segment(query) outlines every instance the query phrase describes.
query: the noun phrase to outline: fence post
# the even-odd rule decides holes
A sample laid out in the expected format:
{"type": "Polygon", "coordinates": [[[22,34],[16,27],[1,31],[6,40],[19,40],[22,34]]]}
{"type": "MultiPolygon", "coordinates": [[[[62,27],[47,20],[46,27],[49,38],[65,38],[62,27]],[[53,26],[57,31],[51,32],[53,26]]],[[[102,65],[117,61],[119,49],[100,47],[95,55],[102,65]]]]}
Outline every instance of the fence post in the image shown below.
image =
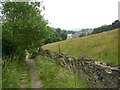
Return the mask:
{"type": "Polygon", "coordinates": [[[60,44],[58,45],[59,51],[60,54],[60,44]]]}

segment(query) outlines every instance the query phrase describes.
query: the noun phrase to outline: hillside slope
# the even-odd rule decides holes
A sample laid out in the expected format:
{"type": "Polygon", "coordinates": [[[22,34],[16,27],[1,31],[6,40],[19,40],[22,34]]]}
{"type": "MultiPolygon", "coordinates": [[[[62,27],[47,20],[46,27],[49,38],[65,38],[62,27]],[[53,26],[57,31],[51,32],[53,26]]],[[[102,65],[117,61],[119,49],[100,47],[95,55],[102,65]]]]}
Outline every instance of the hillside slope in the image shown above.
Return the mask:
{"type": "Polygon", "coordinates": [[[60,48],[60,52],[63,53],[78,57],[83,55],[88,56],[92,58],[94,58],[99,61],[106,62],[112,62],[114,64],[118,64],[118,30],[120,30],[120,29],[116,29],[114,30],[113,30],[97,34],[95,34],[83,37],[72,39],[67,40],[54,43],[48,44],[43,46],[44,49],[46,49],[57,52],[59,51],[59,46],[60,48]]]}

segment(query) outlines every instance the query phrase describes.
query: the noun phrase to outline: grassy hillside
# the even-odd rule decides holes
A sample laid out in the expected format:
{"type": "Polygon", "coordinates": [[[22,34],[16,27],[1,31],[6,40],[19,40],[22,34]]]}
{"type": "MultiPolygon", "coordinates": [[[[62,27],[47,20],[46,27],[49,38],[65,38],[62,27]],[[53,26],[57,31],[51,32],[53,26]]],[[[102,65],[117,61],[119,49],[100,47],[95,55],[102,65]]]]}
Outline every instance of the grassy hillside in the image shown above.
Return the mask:
{"type": "Polygon", "coordinates": [[[118,64],[118,30],[120,30],[120,29],[115,29],[117,30],[113,30],[97,34],[95,34],[83,37],[72,39],[67,40],[54,43],[45,45],[43,47],[44,49],[48,49],[49,50],[58,52],[59,50],[59,45],[60,47],[60,52],[72,55],[78,57],[84,55],[89,56],[89,57],[97,59],[98,61],[107,62],[112,62],[114,64],[118,64]]]}

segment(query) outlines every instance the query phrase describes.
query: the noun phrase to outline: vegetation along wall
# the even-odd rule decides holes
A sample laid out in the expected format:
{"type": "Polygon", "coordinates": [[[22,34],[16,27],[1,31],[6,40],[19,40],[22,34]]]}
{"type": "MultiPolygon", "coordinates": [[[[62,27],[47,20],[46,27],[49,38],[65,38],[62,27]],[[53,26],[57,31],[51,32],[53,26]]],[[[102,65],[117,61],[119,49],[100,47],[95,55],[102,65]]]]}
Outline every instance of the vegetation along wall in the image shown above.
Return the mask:
{"type": "Polygon", "coordinates": [[[101,88],[119,88],[120,86],[120,66],[118,65],[114,65],[107,63],[102,63],[84,56],[77,58],[73,57],[69,55],[67,55],[60,53],[52,52],[48,50],[39,49],[39,52],[38,53],[45,56],[52,58],[58,62],[56,63],[58,63],[62,66],[63,66],[72,71],[75,73],[79,74],[78,75],[82,74],[86,77],[88,81],[92,86],[92,87],[101,88]]]}

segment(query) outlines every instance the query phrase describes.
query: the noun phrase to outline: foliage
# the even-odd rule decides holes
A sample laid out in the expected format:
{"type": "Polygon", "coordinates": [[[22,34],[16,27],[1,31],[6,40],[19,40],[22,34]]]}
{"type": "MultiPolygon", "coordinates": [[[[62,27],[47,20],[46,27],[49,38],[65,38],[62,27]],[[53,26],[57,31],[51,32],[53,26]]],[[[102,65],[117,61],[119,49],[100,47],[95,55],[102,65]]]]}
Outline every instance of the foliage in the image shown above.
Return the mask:
{"type": "Polygon", "coordinates": [[[104,25],[100,27],[96,28],[95,27],[92,33],[94,34],[106,31],[112,30],[118,28],[120,28],[120,21],[118,20],[114,21],[111,25],[104,25]]]}
{"type": "Polygon", "coordinates": [[[4,16],[4,21],[2,26],[3,34],[3,38],[9,42],[15,43],[14,44],[15,47],[16,45],[16,49],[15,54],[19,56],[20,58],[25,57],[25,50],[29,50],[27,51],[31,52],[41,46],[48,34],[46,33],[48,32],[47,21],[46,22],[41,14],[41,11],[38,9],[41,7],[41,3],[39,2],[21,2],[6,2],[4,3],[3,4],[3,10],[2,12],[4,16]]]}
{"type": "Polygon", "coordinates": [[[86,34],[84,33],[82,33],[78,36],[81,37],[86,36],[86,34]]]}
{"type": "Polygon", "coordinates": [[[45,41],[45,45],[46,44],[59,41],[64,40],[68,39],[67,38],[67,31],[66,30],[62,30],[59,28],[56,29],[52,28],[51,29],[50,35],[51,34],[45,41]]]}
{"type": "Polygon", "coordinates": [[[67,31],[68,34],[72,34],[70,33],[74,34],[77,32],[75,31],[67,31]]]}
{"type": "Polygon", "coordinates": [[[112,62],[114,64],[118,64],[118,32],[120,29],[115,29],[110,31],[97,34],[90,35],[88,36],[77,38],[60,42],[50,44],[46,45],[43,46],[44,49],[47,49],[52,51],[59,52],[59,44],[60,46],[60,52],[63,53],[78,57],[83,56],[83,55],[88,56],[102,62],[112,62]]]}
{"type": "Polygon", "coordinates": [[[37,56],[35,60],[37,66],[38,72],[37,70],[40,79],[42,80],[43,87],[46,88],[87,88],[88,86],[88,85],[84,77],[83,77],[77,78],[79,77],[72,72],[67,70],[68,69],[63,68],[57,63],[53,60],[49,58],[46,58],[42,56],[37,56]]]}
{"type": "Polygon", "coordinates": [[[3,38],[2,39],[2,57],[7,56],[13,54],[14,54],[15,50],[16,47],[14,46],[16,45],[11,42],[3,38]]]}
{"type": "Polygon", "coordinates": [[[79,36],[80,37],[87,36],[92,34],[93,29],[89,28],[85,28],[87,29],[81,29],[79,32],[78,30],[79,36]]]}

